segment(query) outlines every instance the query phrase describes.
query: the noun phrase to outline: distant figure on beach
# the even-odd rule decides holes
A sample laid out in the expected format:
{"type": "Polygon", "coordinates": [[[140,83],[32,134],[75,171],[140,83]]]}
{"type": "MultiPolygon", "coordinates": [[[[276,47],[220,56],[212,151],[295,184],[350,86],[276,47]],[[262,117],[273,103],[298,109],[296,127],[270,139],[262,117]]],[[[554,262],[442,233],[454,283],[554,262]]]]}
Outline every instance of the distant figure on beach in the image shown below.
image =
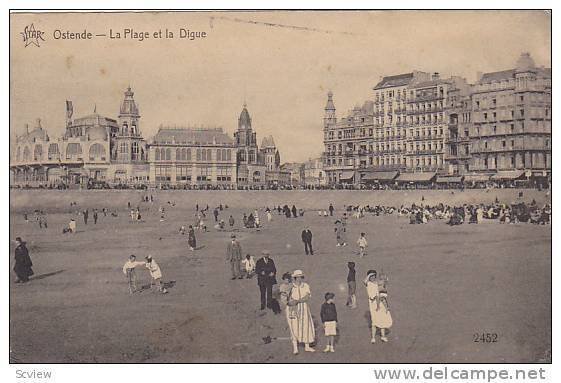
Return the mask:
{"type": "Polygon", "coordinates": [[[188,244],[191,251],[194,251],[196,247],[196,240],[195,233],[194,229],[192,225],[189,225],[188,238],[188,244]]]}
{"type": "Polygon", "coordinates": [[[218,222],[218,218],[219,212],[217,208],[215,208],[213,212],[214,216],[215,223],[216,222],[218,222]]]}
{"type": "Polygon", "coordinates": [[[329,209],[330,216],[333,216],[334,208],[332,204],[330,202],[329,209]]]}
{"type": "Polygon", "coordinates": [[[25,283],[29,281],[29,277],[33,275],[34,273],[32,269],[33,264],[29,255],[29,253],[25,243],[19,236],[15,239],[16,243],[16,247],[14,252],[15,260],[15,264],[13,269],[16,275],[15,283],[25,283]]]}
{"type": "Polygon", "coordinates": [[[312,238],[313,234],[309,228],[306,228],[302,231],[301,236],[302,240],[304,244],[305,249],[305,253],[306,255],[311,254],[309,255],[314,255],[312,245],[312,238]]]}
{"type": "Polygon", "coordinates": [[[144,262],[140,262],[136,261],[136,255],[130,255],[129,258],[123,267],[123,272],[126,277],[128,282],[129,291],[130,295],[137,291],[137,283],[136,285],[137,278],[135,270],[136,266],[144,265],[144,262]]]}
{"type": "Polygon", "coordinates": [[[367,238],[366,240],[366,235],[363,231],[360,235],[360,236],[357,241],[357,244],[359,248],[359,253],[360,257],[364,257],[367,253],[366,252],[366,248],[368,245],[367,238]]]}
{"type": "Polygon", "coordinates": [[[242,251],[240,243],[236,239],[236,235],[232,233],[231,238],[231,242],[227,246],[226,255],[227,260],[230,264],[232,276],[231,280],[238,279],[242,279],[240,271],[240,265],[242,257],[242,251]]]}
{"type": "Polygon", "coordinates": [[[144,258],[146,259],[145,266],[149,270],[152,280],[150,286],[155,285],[160,293],[165,294],[169,291],[162,285],[161,279],[162,277],[161,269],[154,259],[149,255],[144,258]]]}
{"type": "Polygon", "coordinates": [[[72,218],[69,223],[68,226],[69,231],[74,234],[76,233],[76,229],[77,225],[76,226],[76,221],[72,218]]]}
{"type": "Polygon", "coordinates": [[[350,308],[354,310],[357,306],[356,295],[356,275],[355,262],[347,262],[348,272],[347,278],[348,292],[348,296],[346,305],[350,308]]]}

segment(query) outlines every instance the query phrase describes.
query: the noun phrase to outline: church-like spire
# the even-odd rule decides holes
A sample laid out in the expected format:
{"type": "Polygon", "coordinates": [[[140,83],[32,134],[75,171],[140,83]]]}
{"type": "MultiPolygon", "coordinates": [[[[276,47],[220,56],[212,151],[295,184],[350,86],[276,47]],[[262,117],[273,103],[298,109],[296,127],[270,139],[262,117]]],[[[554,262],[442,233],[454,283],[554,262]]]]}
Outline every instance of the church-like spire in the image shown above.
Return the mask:
{"type": "Polygon", "coordinates": [[[251,128],[251,118],[247,109],[247,105],[244,101],[244,105],[238,121],[238,130],[250,130],[251,128]]]}

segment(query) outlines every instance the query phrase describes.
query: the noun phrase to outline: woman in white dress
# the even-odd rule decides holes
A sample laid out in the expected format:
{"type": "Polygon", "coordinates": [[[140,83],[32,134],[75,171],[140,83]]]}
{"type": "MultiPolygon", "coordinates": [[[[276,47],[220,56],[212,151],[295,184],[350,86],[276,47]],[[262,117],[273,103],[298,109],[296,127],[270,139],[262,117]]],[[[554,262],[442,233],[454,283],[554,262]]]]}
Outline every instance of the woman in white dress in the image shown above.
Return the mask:
{"type": "Polygon", "coordinates": [[[292,275],[293,280],[293,284],[289,294],[287,313],[287,319],[291,333],[291,338],[293,346],[293,353],[298,355],[298,343],[304,343],[305,347],[305,351],[310,352],[316,351],[309,345],[315,341],[315,331],[311,313],[308,302],[311,297],[311,291],[309,285],[304,282],[304,273],[300,270],[295,270],[292,275]]]}
{"type": "Polygon", "coordinates": [[[372,332],[371,343],[375,343],[376,328],[380,328],[381,336],[381,341],[386,342],[388,341],[385,332],[385,330],[391,327],[393,322],[392,319],[387,302],[387,293],[384,289],[381,293],[379,281],[377,279],[377,272],[374,270],[368,270],[366,279],[364,281],[366,288],[369,301],[369,306],[372,324],[371,330],[372,332]]]}

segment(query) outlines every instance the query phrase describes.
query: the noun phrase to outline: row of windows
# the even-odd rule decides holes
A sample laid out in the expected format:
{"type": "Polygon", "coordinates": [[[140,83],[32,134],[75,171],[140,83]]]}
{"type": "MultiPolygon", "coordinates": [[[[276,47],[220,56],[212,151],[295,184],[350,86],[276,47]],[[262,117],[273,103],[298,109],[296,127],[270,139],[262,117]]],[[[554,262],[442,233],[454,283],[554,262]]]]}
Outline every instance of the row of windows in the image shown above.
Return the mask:
{"type": "MultiPolygon", "coordinates": [[[[38,144],[34,146],[33,157],[31,157],[31,151],[29,147],[23,147],[25,148],[18,147],[16,150],[16,160],[19,161],[31,161],[29,160],[39,161],[43,159],[43,146],[38,144]]],[[[98,159],[105,160],[106,156],[106,150],[104,146],[96,143],[90,146],[89,151],[89,156],[90,160],[96,160],[98,159]]],[[[82,148],[80,144],[76,143],[70,143],[66,146],[65,159],[82,158],[82,148]]],[[[60,159],[60,154],[58,144],[49,144],[47,155],[48,160],[56,160],[60,159]]]]}
{"type": "MultiPolygon", "coordinates": [[[[412,157],[408,159],[405,157],[368,157],[368,165],[377,166],[395,166],[399,165],[404,166],[438,166],[443,164],[443,156],[422,156],[420,157],[412,157]]],[[[345,161],[342,159],[334,160],[327,160],[326,165],[331,166],[354,166],[354,162],[349,160],[345,161]]],[[[367,160],[361,161],[361,165],[367,165],[367,160]]]]}
{"type": "MultiPolygon", "coordinates": [[[[172,148],[155,148],[155,161],[172,161],[172,148]]],[[[175,151],[175,156],[173,159],[177,161],[192,161],[192,150],[189,148],[177,148],[175,151]]],[[[197,149],[194,150],[197,161],[213,161],[213,149],[197,149]]],[[[232,149],[215,149],[215,160],[220,162],[225,161],[232,161],[232,149]]]]}

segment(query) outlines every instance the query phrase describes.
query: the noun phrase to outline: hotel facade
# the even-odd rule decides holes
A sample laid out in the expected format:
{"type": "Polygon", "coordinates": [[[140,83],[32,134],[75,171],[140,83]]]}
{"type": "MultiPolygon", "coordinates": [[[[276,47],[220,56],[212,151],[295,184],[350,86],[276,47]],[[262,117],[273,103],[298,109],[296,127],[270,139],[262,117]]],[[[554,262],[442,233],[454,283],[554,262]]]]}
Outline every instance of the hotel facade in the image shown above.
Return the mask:
{"type": "Polygon", "coordinates": [[[527,52],[520,56],[514,69],[482,74],[474,85],[459,77],[441,78],[438,73],[414,72],[384,77],[373,89],[373,99],[357,107],[338,120],[332,91],[328,93],[324,114],[324,144],[323,163],[328,184],[408,183],[459,182],[464,180],[510,180],[547,177],[551,174],[551,70],[537,67],[527,52]]]}

